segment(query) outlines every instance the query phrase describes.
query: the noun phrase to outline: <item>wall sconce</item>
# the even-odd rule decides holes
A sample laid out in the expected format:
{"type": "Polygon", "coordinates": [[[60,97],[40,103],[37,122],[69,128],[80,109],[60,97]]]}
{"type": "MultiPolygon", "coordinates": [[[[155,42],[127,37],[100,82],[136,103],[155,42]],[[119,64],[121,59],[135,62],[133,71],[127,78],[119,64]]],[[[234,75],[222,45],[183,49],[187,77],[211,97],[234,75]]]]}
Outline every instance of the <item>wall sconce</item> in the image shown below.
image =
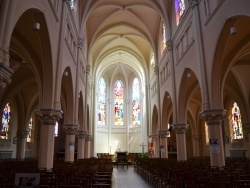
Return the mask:
{"type": "Polygon", "coordinates": [[[232,35],[236,35],[237,33],[237,31],[235,27],[233,25],[230,29],[231,36],[232,35]]]}
{"type": "Polygon", "coordinates": [[[40,23],[36,22],[35,22],[33,26],[33,28],[35,31],[39,31],[40,29],[40,23]]]}

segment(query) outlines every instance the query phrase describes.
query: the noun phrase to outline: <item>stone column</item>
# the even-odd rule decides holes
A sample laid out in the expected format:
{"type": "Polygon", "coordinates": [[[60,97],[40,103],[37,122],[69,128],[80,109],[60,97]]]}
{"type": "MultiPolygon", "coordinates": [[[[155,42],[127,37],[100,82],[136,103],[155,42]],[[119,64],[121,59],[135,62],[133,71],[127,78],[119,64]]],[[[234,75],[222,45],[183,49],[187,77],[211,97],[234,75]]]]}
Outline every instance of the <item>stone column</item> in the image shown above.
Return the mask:
{"type": "Polygon", "coordinates": [[[85,155],[85,139],[87,135],[87,131],[79,131],[76,133],[76,137],[78,138],[77,155],[77,159],[83,159],[85,158],[84,153],[85,155]]]}
{"type": "Polygon", "coordinates": [[[192,154],[196,157],[200,156],[200,146],[201,136],[197,135],[194,135],[193,138],[193,147],[194,153],[192,154]]]}
{"type": "Polygon", "coordinates": [[[158,102],[157,100],[158,104],[158,129],[159,131],[162,125],[161,122],[162,122],[161,115],[161,107],[160,92],[160,79],[159,70],[159,66],[157,65],[155,65],[154,70],[155,76],[156,74],[156,80],[157,92],[157,96],[158,102]]]}
{"type": "Polygon", "coordinates": [[[222,109],[214,109],[212,110],[206,110],[200,113],[201,117],[207,122],[208,128],[209,138],[210,156],[210,160],[211,166],[216,166],[220,167],[225,166],[225,158],[223,141],[222,130],[221,121],[225,118],[226,114],[226,110],[222,109]]]}
{"type": "Polygon", "coordinates": [[[189,125],[187,124],[173,124],[173,131],[177,132],[176,133],[177,150],[177,160],[180,161],[187,160],[186,143],[186,138],[185,134],[189,127],[189,125]]]}
{"type": "Polygon", "coordinates": [[[16,158],[19,159],[24,159],[25,157],[26,144],[28,132],[27,130],[18,130],[17,133],[17,145],[16,158]]]}
{"type": "Polygon", "coordinates": [[[161,140],[160,143],[161,144],[160,147],[161,158],[168,158],[168,146],[167,137],[169,133],[169,131],[167,130],[162,130],[158,131],[159,136],[161,140]]]}
{"type": "Polygon", "coordinates": [[[89,134],[87,136],[86,134],[85,142],[86,140],[85,144],[86,142],[85,147],[86,145],[85,154],[85,158],[89,158],[90,156],[90,150],[91,142],[93,138],[93,136],[89,134]]]}
{"type": "Polygon", "coordinates": [[[39,153],[38,160],[38,168],[44,168],[49,169],[53,168],[54,150],[54,141],[55,125],[56,121],[59,121],[62,117],[62,111],[60,110],[46,109],[40,109],[36,111],[35,111],[41,124],[39,153]]]}
{"type": "Polygon", "coordinates": [[[75,145],[75,135],[76,135],[79,128],[79,125],[69,124],[64,124],[63,126],[63,130],[66,134],[65,145],[65,161],[68,162],[72,162],[74,161],[75,145]]]}

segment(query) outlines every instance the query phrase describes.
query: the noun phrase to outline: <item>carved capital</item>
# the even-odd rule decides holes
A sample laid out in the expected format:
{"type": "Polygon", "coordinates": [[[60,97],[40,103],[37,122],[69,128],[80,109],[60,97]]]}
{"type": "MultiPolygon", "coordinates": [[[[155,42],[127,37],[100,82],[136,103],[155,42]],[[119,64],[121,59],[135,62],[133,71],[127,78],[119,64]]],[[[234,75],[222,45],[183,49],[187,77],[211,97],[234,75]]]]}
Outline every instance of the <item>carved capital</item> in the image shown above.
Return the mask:
{"type": "Polygon", "coordinates": [[[173,44],[172,40],[168,40],[167,43],[167,49],[168,51],[172,51],[173,49],[173,44]]]}
{"type": "Polygon", "coordinates": [[[88,131],[79,131],[79,129],[76,133],[76,137],[79,139],[85,139],[88,133],[88,131]]]}
{"type": "Polygon", "coordinates": [[[38,109],[40,110],[36,110],[35,112],[42,124],[46,124],[50,125],[52,124],[56,125],[54,124],[62,118],[62,116],[63,112],[61,110],[45,109],[38,109]]]}
{"type": "Polygon", "coordinates": [[[161,138],[166,138],[170,135],[170,131],[168,130],[160,130],[159,129],[158,134],[160,137],[161,138]]]}
{"type": "Polygon", "coordinates": [[[188,130],[189,126],[188,124],[173,124],[173,131],[177,132],[175,133],[178,134],[183,134],[188,130]]]}
{"type": "Polygon", "coordinates": [[[65,124],[61,127],[63,127],[63,131],[68,135],[76,135],[79,129],[79,125],[69,124],[65,124]]]}
{"type": "Polygon", "coordinates": [[[225,118],[226,114],[227,111],[223,109],[214,109],[212,110],[205,110],[200,113],[201,118],[203,118],[207,123],[207,125],[220,125],[222,120],[225,118]]]}
{"type": "Polygon", "coordinates": [[[93,138],[93,136],[89,134],[87,134],[85,140],[87,141],[91,141],[93,138]]]}
{"type": "Polygon", "coordinates": [[[25,130],[18,130],[17,132],[17,136],[18,140],[20,138],[27,138],[29,131],[25,130]]]}
{"type": "Polygon", "coordinates": [[[11,77],[13,73],[12,69],[9,68],[9,67],[2,63],[0,63],[0,91],[4,89],[7,85],[11,83],[11,77]]]}
{"type": "Polygon", "coordinates": [[[154,72],[157,76],[159,73],[159,67],[160,66],[156,65],[154,67],[154,72]]]}

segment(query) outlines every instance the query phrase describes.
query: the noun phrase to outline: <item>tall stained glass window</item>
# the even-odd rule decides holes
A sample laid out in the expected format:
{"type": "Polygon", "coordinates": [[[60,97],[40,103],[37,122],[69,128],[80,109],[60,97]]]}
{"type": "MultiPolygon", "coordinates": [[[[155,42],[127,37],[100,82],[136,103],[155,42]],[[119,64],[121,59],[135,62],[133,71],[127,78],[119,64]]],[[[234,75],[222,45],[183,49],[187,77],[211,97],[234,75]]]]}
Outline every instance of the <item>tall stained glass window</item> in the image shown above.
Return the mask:
{"type": "Polygon", "coordinates": [[[58,137],[59,132],[58,134],[59,130],[59,124],[56,120],[55,127],[55,131],[54,136],[57,137],[58,137]]]}
{"type": "Polygon", "coordinates": [[[33,121],[32,117],[31,117],[28,123],[28,129],[27,142],[31,142],[32,136],[33,122],[33,121]]]}
{"type": "Polygon", "coordinates": [[[242,127],[241,116],[240,109],[237,103],[235,102],[234,102],[231,110],[230,121],[229,120],[230,124],[230,132],[231,140],[239,139],[243,139],[243,132],[242,127]]]}
{"type": "Polygon", "coordinates": [[[2,120],[2,124],[0,130],[1,130],[1,134],[0,138],[3,139],[8,139],[9,137],[9,126],[10,116],[11,112],[10,105],[11,104],[7,103],[3,110],[2,120]]]}
{"type": "Polygon", "coordinates": [[[162,25],[162,51],[163,53],[166,48],[166,28],[164,22],[162,25]]]}
{"type": "Polygon", "coordinates": [[[185,10],[185,4],[184,0],[175,0],[175,4],[176,18],[177,25],[178,25],[181,18],[185,10]]]}
{"type": "Polygon", "coordinates": [[[114,125],[117,126],[122,126],[124,125],[123,118],[124,109],[123,108],[123,96],[124,86],[122,81],[121,80],[117,80],[115,83],[114,88],[114,115],[115,113],[114,118],[114,125]]]}
{"type": "Polygon", "coordinates": [[[140,126],[140,87],[138,78],[134,78],[132,85],[132,125],[135,126],[140,126]]]}
{"type": "Polygon", "coordinates": [[[106,111],[106,82],[105,80],[102,76],[99,80],[98,85],[98,125],[105,125],[105,119],[106,115],[105,117],[106,111]]]}

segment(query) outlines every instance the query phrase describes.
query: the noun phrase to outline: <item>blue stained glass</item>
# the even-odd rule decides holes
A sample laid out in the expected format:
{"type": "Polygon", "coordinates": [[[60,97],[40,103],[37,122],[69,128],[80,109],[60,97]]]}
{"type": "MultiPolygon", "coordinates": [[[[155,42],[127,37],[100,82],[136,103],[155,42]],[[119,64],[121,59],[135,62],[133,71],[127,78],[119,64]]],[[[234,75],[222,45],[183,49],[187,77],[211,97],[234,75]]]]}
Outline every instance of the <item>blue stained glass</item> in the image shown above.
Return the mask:
{"type": "Polygon", "coordinates": [[[1,131],[1,139],[8,139],[9,135],[9,128],[10,114],[11,110],[10,112],[10,105],[8,102],[3,110],[2,122],[1,131]]]}

